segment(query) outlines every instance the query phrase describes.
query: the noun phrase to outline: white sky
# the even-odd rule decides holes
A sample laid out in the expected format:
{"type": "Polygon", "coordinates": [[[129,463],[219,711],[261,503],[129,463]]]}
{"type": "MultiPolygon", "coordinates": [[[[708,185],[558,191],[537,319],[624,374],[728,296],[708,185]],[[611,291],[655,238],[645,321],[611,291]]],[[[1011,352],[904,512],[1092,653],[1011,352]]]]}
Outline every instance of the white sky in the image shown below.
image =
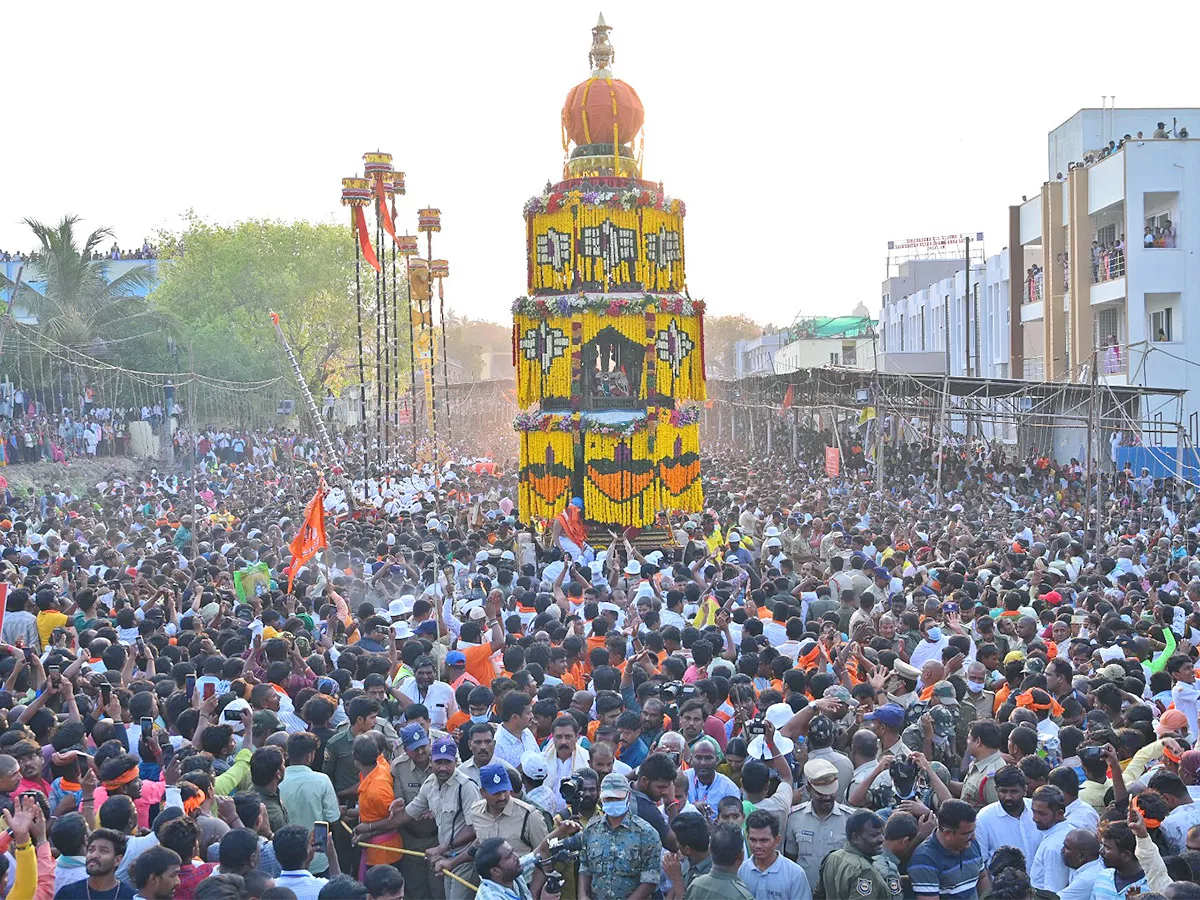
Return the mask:
{"type": "Polygon", "coordinates": [[[74,211],[90,226],[111,225],[123,246],[136,246],[157,227],[175,227],[187,208],[220,223],[253,217],[347,221],[338,203],[341,177],[359,172],[364,150],[390,150],[410,187],[399,217],[411,232],[418,205],[440,206],[444,229],[433,249],[452,264],[446,301],[468,315],[506,322],[511,298],[526,292],[522,204],[562,171],[559,112],[568,88],[587,77],[591,27],[602,7],[616,52],[615,75],[636,87],[647,110],[645,174],[685,201],[689,289],[717,314],[743,312],[760,321],[787,325],[796,314],[844,314],[861,300],[876,312],[888,239],[983,229],[989,254],[1005,246],[1008,205],[1036,192],[1046,174],[1046,133],[1077,110],[1115,92],[1119,106],[1196,106],[1194,71],[1176,36],[1196,32],[1197,6],[1171,1],[1140,12],[1124,3],[735,4],[710,2],[494,3],[365,4],[210,0],[203,4],[16,1],[4,5],[2,55],[8,125],[0,148],[0,248],[30,249],[22,216],[52,220],[74,211]]]}

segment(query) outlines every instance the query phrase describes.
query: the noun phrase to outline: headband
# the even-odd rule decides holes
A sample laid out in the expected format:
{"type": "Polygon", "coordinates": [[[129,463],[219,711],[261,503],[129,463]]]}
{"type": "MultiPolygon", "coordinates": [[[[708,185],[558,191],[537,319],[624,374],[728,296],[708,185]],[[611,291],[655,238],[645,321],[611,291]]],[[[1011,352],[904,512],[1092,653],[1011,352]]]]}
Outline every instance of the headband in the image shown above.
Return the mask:
{"type": "Polygon", "coordinates": [[[1174,764],[1179,764],[1182,759],[1182,754],[1177,754],[1169,747],[1164,745],[1162,752],[1165,759],[1174,764]]]}
{"type": "Polygon", "coordinates": [[[206,794],[201,790],[197,789],[196,795],[188,799],[183,800],[183,808],[186,815],[191,815],[197,811],[207,799],[206,794]]]}
{"type": "Polygon", "coordinates": [[[1140,803],[1139,798],[1135,796],[1131,801],[1132,805],[1142,817],[1145,824],[1148,829],[1156,829],[1161,826],[1162,820],[1149,817],[1144,812],[1140,803]]]}
{"type": "Polygon", "coordinates": [[[105,790],[110,792],[116,790],[133,781],[139,777],[139,768],[136,764],[116,778],[104,781],[105,790]]]}

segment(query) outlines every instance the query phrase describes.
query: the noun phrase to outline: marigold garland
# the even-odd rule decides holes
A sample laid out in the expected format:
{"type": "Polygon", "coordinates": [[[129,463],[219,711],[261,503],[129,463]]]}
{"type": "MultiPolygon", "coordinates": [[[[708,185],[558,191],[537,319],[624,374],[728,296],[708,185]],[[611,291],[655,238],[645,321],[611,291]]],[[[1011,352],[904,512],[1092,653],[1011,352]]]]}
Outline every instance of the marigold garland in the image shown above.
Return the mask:
{"type": "Polygon", "coordinates": [[[698,317],[663,314],[657,316],[655,371],[657,389],[661,395],[681,400],[703,401],[707,398],[704,365],[703,331],[702,322],[698,317]]]}
{"type": "Polygon", "coordinates": [[[690,406],[679,409],[664,407],[657,409],[657,416],[640,415],[624,423],[612,423],[599,421],[579,414],[559,414],[536,411],[516,415],[513,424],[514,430],[521,432],[588,432],[627,437],[645,430],[654,422],[666,423],[682,428],[696,424],[700,420],[701,412],[699,407],[690,406]]]}
{"type": "Polygon", "coordinates": [[[644,527],[656,522],[659,494],[656,466],[650,451],[650,432],[644,431],[629,437],[590,433],[584,435],[584,511],[588,519],[607,524],[644,527]]]}
{"type": "Polygon", "coordinates": [[[703,507],[703,498],[700,478],[700,441],[698,424],[676,424],[661,417],[655,429],[655,455],[660,493],[660,506],[665,509],[699,513],[703,507]]]}
{"type": "Polygon", "coordinates": [[[551,519],[564,508],[569,498],[575,465],[574,439],[571,433],[548,431],[522,433],[520,444],[518,502],[521,521],[531,522],[537,519],[551,519]]]}
{"type": "Polygon", "coordinates": [[[621,189],[602,187],[592,190],[573,189],[568,191],[552,191],[530,199],[523,207],[523,214],[527,218],[536,213],[551,212],[580,205],[601,206],[613,209],[657,209],[682,217],[686,215],[686,206],[683,201],[671,198],[657,191],[640,186],[621,189]]]}
{"type": "Polygon", "coordinates": [[[517,371],[518,405],[523,409],[545,398],[567,399],[571,396],[572,374],[570,347],[572,320],[564,317],[552,317],[541,319],[518,315],[514,317],[514,359],[517,371]]]}
{"type": "Polygon", "coordinates": [[[530,255],[530,290],[568,291],[582,285],[603,285],[607,289],[613,286],[637,285],[647,290],[664,291],[683,290],[685,285],[682,215],[645,205],[628,209],[581,203],[531,214],[528,218],[528,251],[530,255]],[[604,232],[608,242],[603,256],[596,255],[597,232],[604,232]]]}
{"type": "Polygon", "coordinates": [[[515,316],[538,317],[567,316],[584,311],[592,311],[599,315],[618,316],[633,315],[640,316],[649,310],[685,316],[702,315],[706,309],[704,301],[688,299],[678,294],[657,295],[649,293],[616,295],[597,292],[578,292],[580,293],[545,296],[522,296],[513,300],[511,312],[515,316]]]}

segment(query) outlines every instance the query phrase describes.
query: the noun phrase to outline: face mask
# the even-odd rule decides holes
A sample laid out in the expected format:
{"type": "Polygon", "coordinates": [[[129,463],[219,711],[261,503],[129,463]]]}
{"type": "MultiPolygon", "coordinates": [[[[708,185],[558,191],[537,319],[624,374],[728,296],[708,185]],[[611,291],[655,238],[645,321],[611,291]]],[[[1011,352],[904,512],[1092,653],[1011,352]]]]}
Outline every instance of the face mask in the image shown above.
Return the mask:
{"type": "Polygon", "coordinates": [[[486,723],[490,721],[490,717],[487,713],[482,715],[471,715],[470,718],[471,722],[477,724],[482,724],[486,723]]]}
{"type": "Polygon", "coordinates": [[[601,803],[602,810],[606,816],[615,817],[619,817],[623,816],[627,813],[629,808],[628,799],[618,800],[605,801],[601,803]]]}
{"type": "Polygon", "coordinates": [[[936,642],[941,641],[942,633],[939,627],[935,626],[929,629],[927,633],[927,639],[931,642],[936,642]]]}
{"type": "Polygon", "coordinates": [[[967,681],[968,690],[972,693],[978,693],[982,692],[984,688],[984,682],[967,681]]]}

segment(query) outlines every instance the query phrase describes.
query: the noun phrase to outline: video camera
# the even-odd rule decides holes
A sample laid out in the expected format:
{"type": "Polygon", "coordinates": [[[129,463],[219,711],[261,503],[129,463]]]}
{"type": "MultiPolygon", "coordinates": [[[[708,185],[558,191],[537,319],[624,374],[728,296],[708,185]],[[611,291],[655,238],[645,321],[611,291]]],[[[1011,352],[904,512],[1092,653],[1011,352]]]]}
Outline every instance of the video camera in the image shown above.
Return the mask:
{"type": "Polygon", "coordinates": [[[576,834],[569,837],[558,839],[553,839],[548,842],[550,852],[545,856],[535,857],[534,864],[545,876],[545,885],[542,891],[554,894],[561,893],[565,876],[551,868],[560,863],[574,860],[579,856],[582,846],[582,835],[576,834]]]}
{"type": "Polygon", "coordinates": [[[765,735],[766,731],[765,722],[765,716],[760,715],[755,717],[746,724],[745,730],[748,735],[753,735],[760,736],[765,735]]]}

